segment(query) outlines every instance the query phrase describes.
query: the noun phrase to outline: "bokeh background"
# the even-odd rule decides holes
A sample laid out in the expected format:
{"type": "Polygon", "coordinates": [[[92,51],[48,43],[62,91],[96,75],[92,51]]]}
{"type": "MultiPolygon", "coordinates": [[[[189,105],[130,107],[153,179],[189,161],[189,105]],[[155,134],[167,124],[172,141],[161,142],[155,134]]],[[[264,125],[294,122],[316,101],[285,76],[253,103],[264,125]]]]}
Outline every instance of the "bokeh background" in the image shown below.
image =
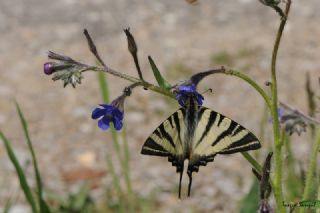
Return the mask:
{"type": "MultiPolygon", "coordinates": [[[[243,71],[263,86],[270,78],[269,71],[272,47],[280,17],[272,10],[264,6],[257,0],[202,0],[196,5],[191,5],[182,0],[163,0],[159,1],[141,0],[27,0],[0,1],[0,128],[12,141],[20,161],[24,165],[31,182],[33,175],[29,155],[14,105],[14,99],[19,102],[26,115],[46,189],[64,195],[76,189],[82,181],[78,174],[97,172],[89,180],[93,186],[91,192],[96,199],[102,196],[105,185],[111,184],[111,178],[106,168],[105,157],[106,153],[113,155],[110,133],[99,130],[96,121],[90,120],[91,112],[101,101],[96,73],[86,73],[82,84],[75,89],[71,87],[63,88],[62,82],[53,82],[50,76],[43,75],[43,65],[47,60],[46,52],[50,50],[67,55],[89,64],[94,64],[95,60],[88,50],[86,41],[82,33],[83,28],[87,28],[96,42],[102,56],[109,66],[126,74],[137,75],[134,64],[127,49],[126,39],[123,29],[129,27],[139,47],[139,57],[145,79],[155,83],[147,58],[148,54],[152,56],[158,67],[171,83],[175,83],[188,78],[194,73],[223,65],[243,71]]],[[[213,163],[201,168],[199,173],[194,175],[192,198],[177,200],[178,175],[166,159],[139,155],[144,141],[160,123],[179,107],[175,102],[159,95],[139,88],[126,102],[125,117],[129,137],[131,173],[134,191],[143,197],[154,196],[157,203],[157,212],[237,212],[239,202],[248,191],[253,178],[250,166],[240,154],[228,156],[218,156],[213,163]]],[[[305,74],[310,71],[312,84],[319,91],[320,26],[320,2],[316,0],[293,1],[292,9],[280,48],[278,64],[279,99],[306,112],[305,74]]],[[[264,108],[264,102],[255,91],[242,81],[233,77],[218,75],[206,78],[200,86],[200,92],[212,87],[213,93],[206,93],[204,105],[237,121],[259,135],[264,108]]],[[[0,148],[0,209],[6,199],[13,196],[17,198],[15,212],[27,212],[28,208],[24,200],[17,177],[1,143],[0,148]]],[[[304,166],[309,148],[304,136],[294,138],[294,150],[304,166]]],[[[117,97],[128,82],[108,75],[112,99],[117,97]]],[[[264,148],[259,154],[264,157],[268,150],[264,148]]],[[[185,176],[183,190],[187,188],[187,180],[185,176]]],[[[269,140],[262,143],[270,144],[269,140]]]]}

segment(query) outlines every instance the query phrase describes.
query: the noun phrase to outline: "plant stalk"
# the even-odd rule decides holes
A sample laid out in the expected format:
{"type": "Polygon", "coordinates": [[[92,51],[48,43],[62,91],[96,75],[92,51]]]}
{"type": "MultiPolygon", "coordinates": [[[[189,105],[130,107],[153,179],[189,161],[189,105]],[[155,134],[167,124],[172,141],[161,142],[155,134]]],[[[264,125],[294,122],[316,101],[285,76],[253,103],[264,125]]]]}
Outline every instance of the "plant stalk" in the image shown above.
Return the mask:
{"type": "Polygon", "coordinates": [[[278,53],[279,48],[284,28],[286,24],[291,4],[291,0],[287,0],[285,12],[285,16],[281,20],[274,45],[272,55],[271,65],[272,91],[272,104],[271,113],[273,121],[274,140],[275,166],[274,182],[275,184],[274,189],[274,193],[278,211],[282,213],[286,211],[283,205],[283,201],[282,180],[282,144],[281,139],[280,126],[278,116],[278,97],[276,71],[276,65],[278,53]]]}

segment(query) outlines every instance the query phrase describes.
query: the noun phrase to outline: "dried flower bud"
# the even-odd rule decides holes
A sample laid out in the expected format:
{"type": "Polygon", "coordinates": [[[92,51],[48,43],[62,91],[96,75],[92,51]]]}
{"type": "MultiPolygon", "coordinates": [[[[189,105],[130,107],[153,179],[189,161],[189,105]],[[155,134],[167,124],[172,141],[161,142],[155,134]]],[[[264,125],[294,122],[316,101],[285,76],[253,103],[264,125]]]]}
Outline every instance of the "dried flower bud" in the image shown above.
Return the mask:
{"type": "Polygon", "coordinates": [[[131,54],[137,54],[138,48],[137,50],[137,46],[135,40],[133,36],[130,32],[130,28],[126,28],[125,30],[124,28],[124,31],[127,37],[128,45],[128,50],[129,50],[131,54]]]}
{"type": "Polygon", "coordinates": [[[281,0],[259,0],[261,3],[272,8],[283,18],[285,17],[285,15],[283,11],[278,5],[280,4],[281,0]]]}
{"type": "Polygon", "coordinates": [[[128,43],[128,49],[132,56],[134,60],[135,65],[140,79],[143,81],[144,81],[140,67],[138,58],[137,54],[138,50],[135,40],[133,36],[130,32],[130,28],[125,28],[124,31],[126,35],[128,43]]]}
{"type": "Polygon", "coordinates": [[[261,3],[267,6],[276,6],[282,1],[278,0],[259,0],[261,3]]]}
{"type": "Polygon", "coordinates": [[[48,58],[55,60],[66,62],[72,63],[73,62],[75,61],[71,58],[70,57],[58,54],[51,51],[48,51],[48,58]]]}

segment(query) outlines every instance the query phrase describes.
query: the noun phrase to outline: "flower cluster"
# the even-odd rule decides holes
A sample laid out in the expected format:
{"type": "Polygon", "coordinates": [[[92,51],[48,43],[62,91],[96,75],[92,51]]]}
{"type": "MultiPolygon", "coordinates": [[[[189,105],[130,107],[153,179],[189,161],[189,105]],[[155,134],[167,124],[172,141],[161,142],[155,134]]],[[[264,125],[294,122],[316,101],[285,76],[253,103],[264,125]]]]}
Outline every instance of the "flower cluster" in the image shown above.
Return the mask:
{"type": "MultiPolygon", "coordinates": [[[[299,113],[296,111],[292,111],[284,112],[286,111],[282,108],[278,108],[278,118],[281,125],[284,129],[287,134],[291,135],[295,133],[296,133],[300,136],[302,132],[305,132],[306,130],[307,125],[308,121],[299,113]]],[[[270,124],[272,122],[272,118],[270,117],[269,116],[269,120],[270,124]]]]}
{"type": "Polygon", "coordinates": [[[70,84],[75,88],[77,84],[81,84],[82,74],[83,71],[90,69],[90,67],[86,65],[80,63],[76,61],[69,57],[61,55],[58,54],[53,52],[49,52],[48,56],[49,58],[58,61],[56,62],[46,62],[44,65],[44,72],[47,76],[48,75],[54,74],[52,80],[56,81],[57,80],[62,80],[63,82],[64,87],[70,84]]]}

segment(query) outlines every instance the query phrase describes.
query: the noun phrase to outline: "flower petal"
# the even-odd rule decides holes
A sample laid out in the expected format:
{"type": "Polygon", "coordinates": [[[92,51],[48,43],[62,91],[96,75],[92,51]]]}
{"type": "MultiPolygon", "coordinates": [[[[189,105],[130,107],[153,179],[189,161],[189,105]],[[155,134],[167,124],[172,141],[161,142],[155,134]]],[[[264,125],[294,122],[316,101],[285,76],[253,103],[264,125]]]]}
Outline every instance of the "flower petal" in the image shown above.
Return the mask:
{"type": "Polygon", "coordinates": [[[115,116],[113,119],[113,123],[116,130],[118,131],[122,129],[123,125],[123,124],[121,119],[117,119],[115,116]]]}
{"type": "Polygon", "coordinates": [[[122,120],[123,118],[123,112],[121,112],[118,108],[114,108],[113,113],[113,117],[118,118],[116,119],[122,120]]]}
{"type": "Polygon", "coordinates": [[[99,108],[95,108],[92,113],[91,117],[93,118],[91,119],[96,119],[102,116],[106,113],[106,110],[104,109],[99,108]]]}
{"type": "Polygon", "coordinates": [[[180,93],[179,92],[176,96],[176,98],[178,101],[178,102],[181,106],[185,106],[187,97],[188,96],[180,93]]]}
{"type": "Polygon", "coordinates": [[[192,85],[180,85],[179,88],[179,92],[193,93],[196,92],[196,88],[194,84],[190,84],[192,85]]]}
{"type": "Polygon", "coordinates": [[[98,104],[101,106],[107,111],[112,111],[114,108],[114,106],[105,104],[98,104]]]}
{"type": "Polygon", "coordinates": [[[101,128],[103,130],[107,130],[108,129],[110,125],[109,126],[110,120],[105,117],[104,117],[98,121],[98,125],[100,129],[101,128]]]}
{"type": "Polygon", "coordinates": [[[196,92],[195,94],[196,98],[197,101],[199,106],[201,106],[203,103],[204,98],[200,93],[196,92]]]}

